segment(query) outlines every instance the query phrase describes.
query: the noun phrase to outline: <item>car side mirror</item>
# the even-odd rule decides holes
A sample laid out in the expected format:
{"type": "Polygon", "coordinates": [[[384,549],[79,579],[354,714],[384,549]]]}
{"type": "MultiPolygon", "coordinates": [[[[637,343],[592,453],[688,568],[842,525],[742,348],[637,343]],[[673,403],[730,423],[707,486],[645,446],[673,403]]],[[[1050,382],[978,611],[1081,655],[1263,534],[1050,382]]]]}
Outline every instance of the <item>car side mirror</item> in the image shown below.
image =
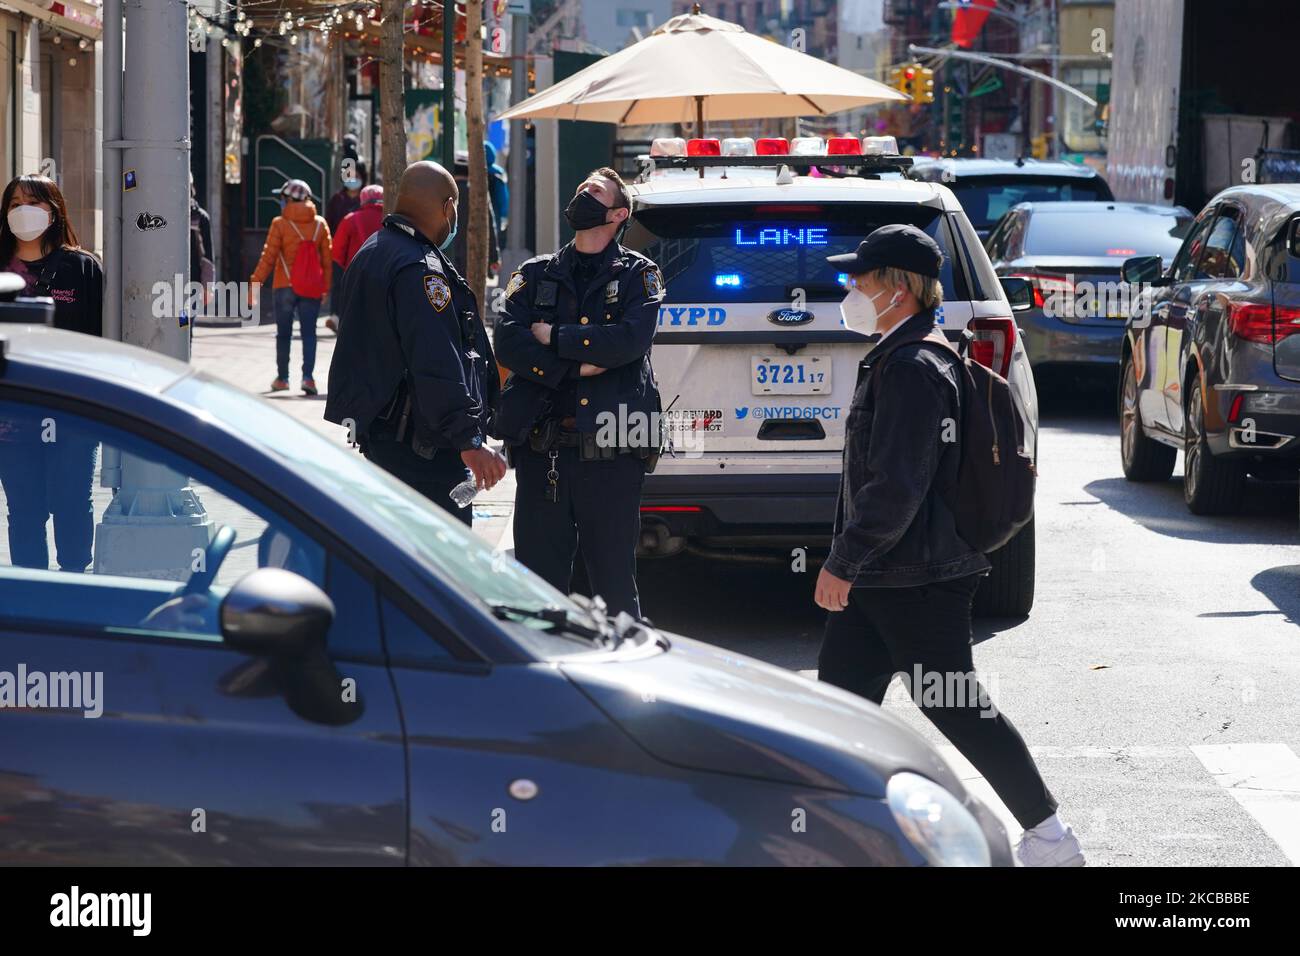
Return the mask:
{"type": "Polygon", "coordinates": [[[1024,311],[1032,308],[1034,303],[1032,287],[1028,280],[1020,277],[1002,277],[999,281],[1010,304],[1013,312],[1024,311]]]}
{"type": "Polygon", "coordinates": [[[1126,283],[1133,284],[1164,285],[1169,284],[1162,279],[1163,269],[1163,261],[1159,255],[1128,258],[1121,267],[1121,277],[1126,283]]]}
{"type": "Polygon", "coordinates": [[[301,576],[282,569],[264,567],[251,572],[239,580],[229,591],[220,605],[220,626],[223,639],[228,646],[243,653],[274,658],[303,655],[314,648],[323,648],[335,611],[332,601],[321,589],[301,576]]]}

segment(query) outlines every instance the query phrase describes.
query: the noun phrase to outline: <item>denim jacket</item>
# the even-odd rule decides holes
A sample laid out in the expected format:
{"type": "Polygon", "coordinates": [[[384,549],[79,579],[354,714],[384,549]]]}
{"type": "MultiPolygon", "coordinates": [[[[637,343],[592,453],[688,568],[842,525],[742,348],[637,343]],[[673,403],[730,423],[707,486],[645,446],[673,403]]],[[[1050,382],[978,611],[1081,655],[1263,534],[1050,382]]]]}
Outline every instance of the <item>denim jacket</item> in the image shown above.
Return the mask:
{"type": "Polygon", "coordinates": [[[873,350],[860,365],[854,396],[846,422],[843,467],[832,548],[824,567],[830,573],[859,587],[912,587],[989,571],[989,560],[959,537],[952,511],[940,491],[955,486],[960,454],[960,394],[956,369],[958,359],[932,347],[913,344],[935,328],[933,309],[912,315],[891,336],[890,348],[877,368],[873,350]],[[872,377],[882,376],[873,389],[872,377]]]}

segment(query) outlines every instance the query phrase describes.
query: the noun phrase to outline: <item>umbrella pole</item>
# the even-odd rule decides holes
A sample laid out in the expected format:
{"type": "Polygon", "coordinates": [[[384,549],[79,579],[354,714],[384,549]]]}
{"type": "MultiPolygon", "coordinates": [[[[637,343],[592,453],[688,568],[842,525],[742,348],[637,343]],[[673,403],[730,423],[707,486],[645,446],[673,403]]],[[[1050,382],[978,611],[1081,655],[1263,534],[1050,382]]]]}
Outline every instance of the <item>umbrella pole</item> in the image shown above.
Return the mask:
{"type": "MultiPolygon", "coordinates": [[[[696,134],[697,138],[704,138],[703,96],[695,96],[696,110],[696,134]]],[[[704,168],[700,167],[698,171],[700,178],[704,178],[704,168]]],[[[698,3],[696,9],[698,13],[698,3]]]]}

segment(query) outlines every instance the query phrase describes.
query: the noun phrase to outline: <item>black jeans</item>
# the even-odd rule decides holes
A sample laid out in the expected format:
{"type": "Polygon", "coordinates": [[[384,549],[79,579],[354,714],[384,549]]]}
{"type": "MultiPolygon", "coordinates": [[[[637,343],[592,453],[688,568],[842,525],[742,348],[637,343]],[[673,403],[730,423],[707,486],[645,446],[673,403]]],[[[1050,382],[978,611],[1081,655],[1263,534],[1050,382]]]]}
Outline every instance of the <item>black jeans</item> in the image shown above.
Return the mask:
{"type": "Polygon", "coordinates": [[[390,440],[382,441],[368,440],[362,450],[367,459],[395,476],[466,524],[471,526],[473,505],[460,509],[448,496],[455,486],[469,477],[470,473],[456,449],[438,448],[430,461],[415,454],[409,444],[390,440]]]}
{"type": "Polygon", "coordinates": [[[91,499],[98,441],[60,434],[51,442],[29,441],[0,443],[0,479],[7,502],[10,560],[13,566],[45,569],[49,567],[47,524],[52,515],[58,568],[64,571],[83,573],[91,563],[94,531],[94,518],[91,499]]]}
{"type": "Polygon", "coordinates": [[[576,447],[559,448],[556,461],[558,502],[547,500],[549,458],[522,445],[512,451],[517,480],[516,501],[513,522],[516,559],[565,594],[570,593],[575,556],[580,543],[592,593],[603,598],[611,616],[621,611],[640,617],[635,554],[640,532],[640,502],[645,473],[645,463],[635,455],[620,454],[609,460],[580,461],[576,447]]]}
{"type": "Polygon", "coordinates": [[[819,660],[819,679],[881,704],[895,672],[902,672],[921,711],[984,777],[1024,828],[1029,829],[1053,814],[1057,807],[1020,735],[1010,721],[996,709],[975,676],[971,644],[971,602],[982,575],[971,576],[909,588],[853,588],[846,610],[829,614],[819,660]]]}

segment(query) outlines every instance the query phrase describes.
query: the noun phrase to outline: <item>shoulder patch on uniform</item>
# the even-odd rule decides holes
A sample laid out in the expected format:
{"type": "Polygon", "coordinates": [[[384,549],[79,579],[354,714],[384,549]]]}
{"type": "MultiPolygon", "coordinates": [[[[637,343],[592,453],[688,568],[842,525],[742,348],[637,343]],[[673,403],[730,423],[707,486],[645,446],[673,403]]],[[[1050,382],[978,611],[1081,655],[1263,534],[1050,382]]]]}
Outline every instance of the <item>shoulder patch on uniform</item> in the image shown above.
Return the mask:
{"type": "Polygon", "coordinates": [[[646,296],[651,299],[656,299],[662,297],[664,293],[664,287],[662,277],[657,267],[653,267],[645,270],[642,274],[643,284],[646,296]]]}
{"type": "Polygon", "coordinates": [[[525,286],[526,282],[521,272],[517,271],[512,274],[505,290],[505,298],[511,298],[517,292],[525,286]]]}
{"type": "Polygon", "coordinates": [[[436,311],[440,312],[444,310],[451,298],[451,291],[444,277],[440,275],[430,274],[424,277],[423,283],[426,294],[431,304],[436,311]]]}
{"type": "Polygon", "coordinates": [[[424,263],[428,269],[434,270],[439,273],[445,273],[442,264],[436,252],[430,251],[424,256],[424,263]]]}

